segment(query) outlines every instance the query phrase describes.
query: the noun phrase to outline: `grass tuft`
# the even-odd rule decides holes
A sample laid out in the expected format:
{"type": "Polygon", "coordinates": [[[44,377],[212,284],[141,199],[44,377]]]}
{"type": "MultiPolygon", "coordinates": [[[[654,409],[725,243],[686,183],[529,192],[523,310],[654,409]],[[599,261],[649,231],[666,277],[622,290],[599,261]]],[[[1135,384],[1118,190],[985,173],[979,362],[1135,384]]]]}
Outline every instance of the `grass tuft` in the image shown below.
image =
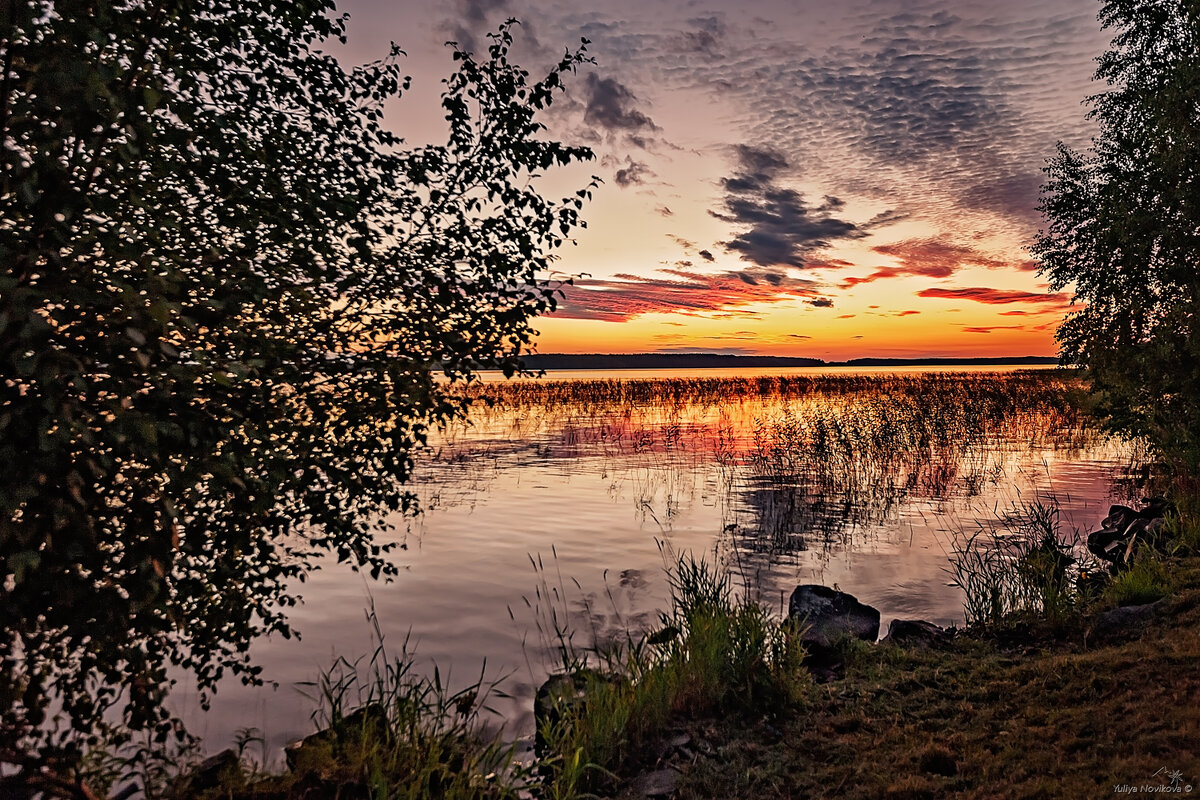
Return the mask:
{"type": "Polygon", "coordinates": [[[1173,579],[1162,559],[1153,553],[1143,552],[1130,566],[1114,576],[1103,593],[1103,600],[1110,606],[1123,606],[1138,605],[1155,602],[1171,593],[1175,587],[1173,579]]]}
{"type": "Polygon", "coordinates": [[[1058,505],[1052,500],[1036,499],[1001,519],[998,525],[980,525],[976,531],[952,541],[950,560],[954,583],[964,590],[967,625],[986,628],[1021,621],[1041,621],[1060,626],[1077,617],[1092,594],[1087,581],[1080,579],[1097,572],[1097,566],[1089,560],[1082,563],[1075,558],[1084,552],[1079,531],[1066,535],[1062,530],[1058,505]]]}
{"type": "MultiPolygon", "coordinates": [[[[660,629],[638,640],[600,649],[589,654],[600,668],[577,671],[576,691],[559,694],[539,722],[539,740],[543,742],[542,765],[546,778],[545,797],[563,800],[612,787],[615,771],[624,773],[643,764],[654,743],[681,720],[716,713],[755,716],[796,703],[810,683],[800,664],[804,652],[768,609],[734,590],[729,572],[685,555],[677,560],[670,574],[672,594],[671,610],[660,615],[660,629]]],[[[561,655],[562,663],[577,664],[582,660],[577,652],[561,655]]],[[[571,636],[560,632],[558,642],[571,642],[571,636]]]]}

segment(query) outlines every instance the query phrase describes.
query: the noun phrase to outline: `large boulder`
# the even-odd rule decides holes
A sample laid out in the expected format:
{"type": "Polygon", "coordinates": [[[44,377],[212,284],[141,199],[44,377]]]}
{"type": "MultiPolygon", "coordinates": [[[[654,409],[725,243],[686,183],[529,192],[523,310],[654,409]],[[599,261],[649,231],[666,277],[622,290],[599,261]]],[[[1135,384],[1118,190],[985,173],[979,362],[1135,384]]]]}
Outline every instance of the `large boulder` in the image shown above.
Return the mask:
{"type": "Polygon", "coordinates": [[[205,759],[194,767],[186,774],[178,787],[185,795],[190,795],[219,787],[223,781],[236,775],[241,768],[239,756],[235,750],[228,748],[205,759]]]}
{"type": "Polygon", "coordinates": [[[805,646],[826,649],[832,648],[839,640],[848,638],[874,642],[878,639],[880,623],[880,611],[860,602],[852,595],[820,585],[808,584],[797,586],[789,601],[789,619],[801,626],[801,641],[805,646]]]}

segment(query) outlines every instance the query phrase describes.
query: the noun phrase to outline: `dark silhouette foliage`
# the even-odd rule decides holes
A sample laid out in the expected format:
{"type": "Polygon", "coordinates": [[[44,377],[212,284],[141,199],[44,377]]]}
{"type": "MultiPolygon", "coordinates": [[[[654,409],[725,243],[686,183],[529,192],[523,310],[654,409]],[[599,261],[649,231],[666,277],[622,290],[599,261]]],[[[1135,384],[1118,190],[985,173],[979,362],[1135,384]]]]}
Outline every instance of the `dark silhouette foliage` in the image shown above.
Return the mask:
{"type": "Polygon", "coordinates": [[[1117,30],[1110,49],[1100,57],[1096,78],[1107,82],[1109,89],[1089,100],[1100,130],[1089,153],[1079,154],[1061,145],[1048,166],[1041,207],[1049,225],[1039,236],[1034,251],[1055,290],[1074,285],[1080,309],[1069,314],[1057,334],[1063,361],[1085,365],[1098,392],[1101,410],[1116,429],[1149,436],[1179,473],[1195,475],[1200,464],[1200,172],[1200,6],[1196,0],[1110,0],[1099,14],[1103,26],[1117,30]]]}
{"type": "Polygon", "coordinates": [[[560,201],[539,194],[537,175],[591,157],[590,150],[548,140],[537,118],[586,55],[570,51],[539,81],[508,60],[512,22],[501,27],[480,59],[457,49],[441,102],[450,135],[445,146],[409,147],[382,123],[382,105],[408,88],[398,48],[376,63],[348,71],[320,47],[345,35],[330,0],[20,0],[0,10],[0,539],[0,760],[27,770],[74,759],[111,721],[167,739],[177,729],[162,705],[171,666],[191,671],[205,696],[226,672],[257,678],[246,647],[262,633],[291,634],[286,617],[297,583],[328,554],[377,575],[394,573],[381,538],[388,513],[412,510],[405,484],[428,428],[465,410],[444,379],[467,380],[481,367],[517,372],[534,317],[554,308],[558,284],[547,278],[553,252],[578,226],[591,185],[560,201]]]}

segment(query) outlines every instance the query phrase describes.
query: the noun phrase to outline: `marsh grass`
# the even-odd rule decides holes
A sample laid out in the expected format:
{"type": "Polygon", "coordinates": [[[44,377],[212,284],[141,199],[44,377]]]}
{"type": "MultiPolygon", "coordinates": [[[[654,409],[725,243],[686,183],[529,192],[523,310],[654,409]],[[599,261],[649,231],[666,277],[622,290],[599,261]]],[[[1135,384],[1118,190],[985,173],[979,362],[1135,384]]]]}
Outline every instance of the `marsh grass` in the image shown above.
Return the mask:
{"type": "Polygon", "coordinates": [[[548,693],[538,723],[539,754],[545,797],[565,800],[612,787],[615,772],[626,773],[653,760],[656,743],[676,724],[698,715],[716,714],[753,717],[792,706],[808,685],[808,676],[800,664],[803,652],[769,609],[734,587],[729,571],[687,555],[677,558],[669,571],[671,610],[661,613],[656,630],[581,650],[573,632],[562,624],[567,615],[543,610],[544,628],[560,646],[555,663],[568,669],[562,689],[548,693]]]}
{"type": "Polygon", "coordinates": [[[1169,494],[1174,500],[1177,514],[1167,518],[1166,535],[1172,553],[1179,556],[1200,556],[1200,478],[1176,478],[1169,494]]]}
{"type": "Polygon", "coordinates": [[[639,510],[666,529],[683,502],[701,492],[714,500],[738,547],[774,558],[836,542],[853,531],[894,520],[904,502],[975,497],[1008,483],[1024,462],[1047,450],[1068,458],[1105,448],[1105,459],[1134,447],[1100,431],[1081,408],[1078,377],[1072,372],[1045,370],[1015,372],[776,376],[643,380],[527,381],[464,387],[478,402],[468,424],[441,432],[423,458],[423,481],[443,498],[470,475],[474,490],[487,486],[487,475],[512,467],[553,464],[556,470],[600,471],[613,486],[629,488],[639,510]]]}
{"type": "MultiPolygon", "coordinates": [[[[341,657],[315,680],[301,685],[302,693],[314,704],[313,721],[318,732],[288,750],[289,772],[276,775],[265,771],[238,752],[238,766],[221,774],[215,786],[196,787],[189,768],[176,765],[177,776],[159,796],[174,798],[268,798],[333,797],[378,799],[505,800],[526,797],[534,775],[528,765],[520,762],[518,743],[505,741],[502,730],[488,730],[483,721],[489,697],[499,690],[482,676],[464,688],[452,690],[435,666],[431,677],[419,674],[407,639],[396,656],[388,653],[373,608],[367,615],[375,630],[376,646],[370,656],[352,661],[341,657]]],[[[154,783],[147,782],[147,796],[152,796],[154,783]]]]}
{"type": "Polygon", "coordinates": [[[1052,498],[1038,498],[1014,509],[992,524],[980,523],[973,533],[961,535],[951,541],[950,568],[954,583],[964,591],[964,608],[968,626],[986,628],[1019,622],[1042,621],[1059,627],[1077,616],[1095,599],[1092,581],[1081,579],[1105,571],[1086,554],[1079,530],[1063,531],[1058,503],[1052,498]]]}

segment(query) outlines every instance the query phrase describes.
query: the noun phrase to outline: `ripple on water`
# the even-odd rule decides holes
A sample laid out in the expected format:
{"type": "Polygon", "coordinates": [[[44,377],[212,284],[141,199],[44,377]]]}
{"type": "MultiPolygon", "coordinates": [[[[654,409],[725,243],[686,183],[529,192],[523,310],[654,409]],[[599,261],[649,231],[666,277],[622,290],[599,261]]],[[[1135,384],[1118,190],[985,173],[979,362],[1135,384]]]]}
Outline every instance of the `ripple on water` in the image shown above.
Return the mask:
{"type": "MultiPolygon", "coordinates": [[[[778,400],[741,397],[695,405],[590,409],[574,418],[564,406],[481,420],[475,441],[469,428],[447,434],[440,460],[426,465],[420,492],[430,511],[416,520],[395,519],[399,578],[380,583],[331,563],[300,588],[305,601],[291,616],[303,639],[257,641],[251,652],[278,689],[223,684],[210,713],[200,713],[194,695],[182,687],[174,699],[192,730],[216,748],[250,725],[263,731],[271,753],[312,730],[312,703],[294,688],[340,659],[365,659],[376,646],[364,609],[372,605],[389,652],[398,656],[405,641],[415,650],[418,669],[431,674],[434,663],[453,688],[503,676],[505,696],[491,699],[515,736],[531,730],[531,695],[553,663],[535,623],[553,608],[583,645],[625,629],[649,629],[669,597],[663,562],[674,552],[725,558],[765,601],[782,609],[797,582],[835,584],[881,610],[883,631],[892,618],[924,618],[943,625],[962,621],[961,595],[945,569],[952,538],[1031,498],[1055,496],[1062,503],[1064,528],[1089,529],[1108,509],[1113,471],[1131,458],[1124,448],[1096,437],[1060,450],[1043,434],[1040,445],[1006,431],[993,451],[968,453],[964,461],[913,474],[896,486],[844,484],[845,495],[823,494],[802,474],[754,472],[752,431],[782,409],[778,400]]],[[[790,398],[795,420],[818,413],[790,398]]]]}

